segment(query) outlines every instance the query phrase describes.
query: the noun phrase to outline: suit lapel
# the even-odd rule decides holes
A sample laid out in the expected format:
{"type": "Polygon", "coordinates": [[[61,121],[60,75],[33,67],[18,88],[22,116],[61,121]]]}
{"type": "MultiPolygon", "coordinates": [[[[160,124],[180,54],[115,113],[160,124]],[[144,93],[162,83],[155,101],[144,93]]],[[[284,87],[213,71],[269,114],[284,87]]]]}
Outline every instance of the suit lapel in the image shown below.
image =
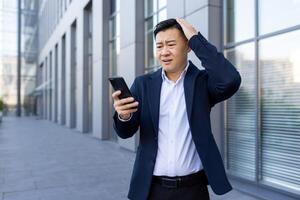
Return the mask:
{"type": "Polygon", "coordinates": [[[184,83],[184,89],[186,105],[187,113],[189,121],[190,123],[191,121],[191,115],[192,111],[193,99],[195,83],[196,78],[199,73],[199,71],[197,67],[190,61],[189,62],[189,66],[185,76],[184,83]]]}
{"type": "Polygon", "coordinates": [[[161,71],[162,73],[162,68],[161,68],[151,75],[147,85],[148,91],[148,99],[150,110],[152,120],[156,136],[158,133],[159,113],[160,99],[161,88],[162,82],[161,71]]]}

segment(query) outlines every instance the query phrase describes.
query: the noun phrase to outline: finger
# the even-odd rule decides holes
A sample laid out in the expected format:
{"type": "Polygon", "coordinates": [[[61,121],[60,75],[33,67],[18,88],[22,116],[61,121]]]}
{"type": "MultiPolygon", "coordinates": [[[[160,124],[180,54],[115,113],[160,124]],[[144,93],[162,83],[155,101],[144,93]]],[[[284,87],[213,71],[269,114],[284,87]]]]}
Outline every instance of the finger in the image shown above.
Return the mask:
{"type": "Polygon", "coordinates": [[[112,92],[112,97],[114,100],[118,100],[120,98],[118,96],[122,93],[120,92],[122,91],[119,90],[115,91],[113,94],[112,92]]]}
{"type": "Polygon", "coordinates": [[[176,20],[181,26],[182,24],[182,22],[180,18],[176,18],[176,20]]]}
{"type": "Polygon", "coordinates": [[[115,102],[115,106],[122,106],[122,105],[130,103],[134,101],[134,98],[133,97],[129,97],[127,98],[126,98],[119,100],[115,102]]]}
{"type": "Polygon", "coordinates": [[[134,101],[134,98],[132,97],[128,97],[120,100],[120,104],[126,104],[130,103],[134,101]]]}
{"type": "Polygon", "coordinates": [[[128,110],[121,111],[117,114],[123,115],[127,115],[135,112],[139,109],[130,109],[128,110]]]}
{"type": "Polygon", "coordinates": [[[118,101],[115,107],[119,110],[124,110],[134,108],[138,106],[138,102],[129,103],[125,104],[120,104],[118,101]]]}
{"type": "Polygon", "coordinates": [[[182,26],[187,27],[191,27],[191,23],[190,25],[186,20],[181,18],[182,19],[178,19],[178,23],[182,26]]]}
{"type": "Polygon", "coordinates": [[[182,18],[178,18],[176,19],[178,23],[185,23],[186,21],[186,20],[182,18]]]}
{"type": "Polygon", "coordinates": [[[135,102],[128,104],[123,105],[118,107],[119,110],[128,110],[134,108],[136,108],[137,107],[139,103],[136,101],[135,102]]]}

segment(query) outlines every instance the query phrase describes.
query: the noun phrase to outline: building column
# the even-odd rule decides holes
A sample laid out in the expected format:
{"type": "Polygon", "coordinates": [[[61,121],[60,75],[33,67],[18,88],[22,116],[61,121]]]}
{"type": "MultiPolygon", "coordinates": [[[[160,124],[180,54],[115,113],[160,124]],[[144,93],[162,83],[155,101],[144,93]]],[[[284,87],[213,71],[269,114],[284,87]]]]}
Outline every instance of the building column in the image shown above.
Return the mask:
{"type": "Polygon", "coordinates": [[[101,1],[93,1],[93,10],[92,14],[93,18],[93,34],[92,32],[93,50],[93,136],[102,139],[108,139],[108,116],[107,118],[108,108],[108,71],[109,58],[108,55],[108,15],[109,9],[104,9],[109,7],[109,3],[107,0],[101,1]]]}
{"type": "MultiPolygon", "coordinates": [[[[120,1],[120,44],[120,59],[118,65],[118,75],[124,77],[130,88],[136,76],[140,75],[144,73],[144,24],[144,6],[143,1],[127,0],[129,1],[120,1]]],[[[124,140],[118,137],[118,143],[123,147],[135,151],[138,144],[139,137],[139,133],[136,133],[134,137],[124,140]]]]}

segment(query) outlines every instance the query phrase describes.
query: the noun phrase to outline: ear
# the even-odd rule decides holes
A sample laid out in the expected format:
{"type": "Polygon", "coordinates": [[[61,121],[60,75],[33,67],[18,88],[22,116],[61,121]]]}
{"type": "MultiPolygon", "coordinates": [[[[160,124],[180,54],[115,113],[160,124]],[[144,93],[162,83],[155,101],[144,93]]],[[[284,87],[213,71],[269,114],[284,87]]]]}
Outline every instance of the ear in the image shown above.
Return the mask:
{"type": "Polygon", "coordinates": [[[191,50],[191,49],[188,45],[187,50],[188,54],[191,50]]]}

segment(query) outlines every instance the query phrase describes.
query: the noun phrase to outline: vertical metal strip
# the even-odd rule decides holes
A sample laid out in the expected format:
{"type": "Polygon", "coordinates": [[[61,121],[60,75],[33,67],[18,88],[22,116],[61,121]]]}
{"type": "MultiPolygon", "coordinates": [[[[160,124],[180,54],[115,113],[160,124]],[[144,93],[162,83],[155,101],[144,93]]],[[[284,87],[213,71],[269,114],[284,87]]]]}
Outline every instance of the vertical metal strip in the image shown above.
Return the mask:
{"type": "Polygon", "coordinates": [[[18,17],[17,28],[18,32],[17,37],[17,45],[18,49],[17,56],[17,113],[16,113],[19,118],[21,115],[21,25],[22,27],[21,20],[21,0],[18,0],[18,11],[17,13],[18,17]]]}
{"type": "MultiPolygon", "coordinates": [[[[224,126],[223,133],[223,139],[222,143],[223,145],[222,152],[224,157],[225,165],[226,170],[227,170],[229,166],[228,165],[228,144],[227,121],[227,101],[226,101],[222,104],[224,105],[223,110],[224,115],[223,116],[224,121],[223,122],[223,128],[224,126]]],[[[223,12],[222,15],[223,19],[222,22],[223,22],[222,26],[222,30],[223,36],[221,42],[222,40],[222,52],[225,53],[224,51],[225,49],[225,42],[227,41],[225,37],[227,36],[227,15],[227,0],[226,0],[222,1],[223,12]]]]}
{"type": "Polygon", "coordinates": [[[259,46],[258,42],[259,42],[258,38],[259,34],[259,4],[258,0],[255,0],[255,57],[256,75],[257,79],[256,84],[257,93],[256,104],[257,104],[256,109],[256,121],[257,125],[256,134],[256,146],[255,151],[256,149],[255,170],[255,179],[258,183],[261,178],[261,128],[261,87],[259,61],[259,46]]]}

